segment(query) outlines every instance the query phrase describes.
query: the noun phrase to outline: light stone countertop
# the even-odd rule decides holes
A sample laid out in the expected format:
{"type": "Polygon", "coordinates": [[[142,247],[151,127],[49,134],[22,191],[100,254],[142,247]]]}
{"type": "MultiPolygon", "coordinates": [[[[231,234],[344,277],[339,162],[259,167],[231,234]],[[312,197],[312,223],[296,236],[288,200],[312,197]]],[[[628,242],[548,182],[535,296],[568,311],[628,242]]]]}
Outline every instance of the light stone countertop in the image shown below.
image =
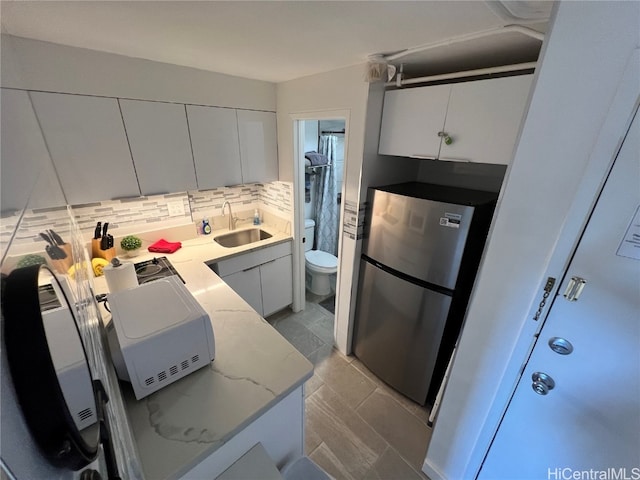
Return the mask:
{"type": "MultiPolygon", "coordinates": [[[[213,235],[203,236],[182,242],[183,247],[173,254],[146,253],[130,260],[135,263],[158,256],[166,256],[186,282],[186,286],[209,315],[213,325],[215,340],[215,360],[209,365],[138,401],[134,397],[132,389],[126,385],[122,387],[125,405],[145,475],[148,480],[179,477],[217,450],[223,444],[309,378],[313,372],[313,365],[289,343],[209,268],[205,263],[291,240],[290,236],[262,225],[274,237],[244,247],[224,248],[213,242],[213,235]]],[[[97,292],[107,292],[105,277],[94,279],[97,292]]],[[[226,233],[218,230],[215,235],[226,233]]]]}

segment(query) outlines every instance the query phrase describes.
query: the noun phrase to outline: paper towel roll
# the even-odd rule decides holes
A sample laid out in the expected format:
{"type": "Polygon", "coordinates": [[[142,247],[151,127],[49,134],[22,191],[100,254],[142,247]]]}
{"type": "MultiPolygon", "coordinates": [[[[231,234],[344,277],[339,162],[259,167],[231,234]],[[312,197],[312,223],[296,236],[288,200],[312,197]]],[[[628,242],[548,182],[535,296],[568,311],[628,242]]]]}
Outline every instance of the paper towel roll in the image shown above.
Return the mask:
{"type": "Polygon", "coordinates": [[[105,266],[103,270],[110,293],[113,293],[138,286],[138,282],[134,264],[130,262],[121,262],[116,258],[114,258],[109,265],[105,266]]]}

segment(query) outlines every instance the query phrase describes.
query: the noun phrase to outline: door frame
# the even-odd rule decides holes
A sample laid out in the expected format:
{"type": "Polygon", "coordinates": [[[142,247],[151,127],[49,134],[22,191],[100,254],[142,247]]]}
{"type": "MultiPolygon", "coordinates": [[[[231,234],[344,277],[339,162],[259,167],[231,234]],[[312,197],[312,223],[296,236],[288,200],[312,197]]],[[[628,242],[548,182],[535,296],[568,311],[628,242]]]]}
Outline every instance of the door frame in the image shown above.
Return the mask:
{"type": "MultiPolygon", "coordinates": [[[[340,207],[340,223],[338,227],[338,259],[342,254],[342,232],[344,221],[344,204],[346,184],[346,177],[348,158],[349,120],[350,114],[349,110],[322,110],[296,113],[290,115],[293,125],[293,180],[294,212],[293,231],[294,239],[292,252],[293,256],[293,298],[292,311],[297,312],[305,309],[305,263],[303,238],[305,234],[304,227],[304,179],[305,169],[299,160],[304,157],[304,121],[331,120],[341,120],[345,121],[343,179],[341,193],[342,200],[340,207]]],[[[341,281],[349,279],[341,279],[341,273],[340,262],[338,262],[335,306],[336,304],[335,318],[338,318],[338,301],[341,281]]],[[[338,323],[334,321],[334,339],[335,337],[335,327],[338,323]]]]}
{"type": "MultiPolygon", "coordinates": [[[[594,144],[585,172],[577,172],[583,177],[566,217],[564,225],[557,238],[556,245],[550,257],[538,291],[541,295],[547,278],[552,277],[557,280],[549,298],[554,299],[559,293],[560,286],[567,273],[573,253],[577,248],[579,241],[606,181],[640,104],[640,47],[631,54],[608,113],[594,144]]],[[[493,406],[487,418],[497,418],[497,421],[485,423],[468,464],[468,472],[473,474],[473,478],[477,478],[496,434],[523,373],[537,338],[549,314],[553,301],[544,306],[539,323],[532,320],[539,305],[534,302],[527,314],[527,325],[522,330],[505,371],[514,368],[518,369],[518,377],[501,377],[500,388],[494,398],[493,406]]]]}
{"type": "MultiPolygon", "coordinates": [[[[567,265],[563,270],[559,278],[556,279],[557,294],[549,298],[549,304],[545,314],[537,328],[536,333],[531,342],[531,347],[523,363],[514,388],[498,424],[490,446],[485,455],[482,463],[479,467],[476,477],[480,474],[498,436],[501,428],[507,419],[511,406],[516,399],[516,395],[522,395],[522,391],[518,392],[518,388],[527,388],[528,394],[532,394],[531,390],[528,390],[528,385],[532,382],[529,376],[532,372],[529,366],[532,359],[540,360],[541,356],[540,350],[535,350],[542,348],[550,357],[558,359],[557,354],[549,353],[548,348],[540,336],[544,334],[545,339],[554,334],[544,330],[553,312],[555,311],[554,320],[556,322],[566,320],[563,314],[568,315],[568,309],[562,307],[567,300],[561,297],[561,293],[567,284],[568,277],[573,273],[574,275],[579,269],[575,263],[575,257],[585,239],[586,235],[594,235],[593,227],[589,230],[595,212],[606,189],[608,189],[610,199],[611,193],[611,186],[615,187],[616,184],[607,185],[612,182],[611,177],[613,170],[622,163],[629,163],[629,156],[621,161],[619,157],[630,132],[634,122],[640,121],[640,110],[637,109],[640,102],[640,94],[636,103],[634,112],[631,117],[630,122],[631,124],[625,127],[621,136],[621,140],[617,145],[612,155],[611,162],[604,175],[602,183],[599,188],[595,193],[592,207],[587,214],[584,225],[575,240],[575,244],[566,261],[567,265]],[[525,382],[525,387],[521,387],[521,382],[525,382]],[[557,312],[558,307],[562,313],[557,312]]],[[[515,417],[520,425],[523,416],[514,417],[511,412],[511,422],[515,417]]],[[[625,225],[630,221],[626,215],[623,218],[625,225]]],[[[623,234],[618,233],[617,243],[619,243],[623,234]]],[[[556,323],[556,329],[562,329],[561,323],[556,323]]],[[[635,212],[637,204],[633,203],[633,209],[635,212]]],[[[620,170],[613,175],[620,176],[620,170]]],[[[584,251],[580,258],[585,259],[584,251]]],[[[573,313],[579,321],[579,315],[573,313]]],[[[600,210],[600,218],[604,211],[600,210]]],[[[637,157],[631,159],[635,162],[637,157]]],[[[553,363],[548,367],[552,369],[553,363]]],[[[632,134],[637,135],[637,131],[632,134]]],[[[519,401],[522,402],[521,396],[519,401]]],[[[627,155],[629,151],[627,148],[627,155]]]]}

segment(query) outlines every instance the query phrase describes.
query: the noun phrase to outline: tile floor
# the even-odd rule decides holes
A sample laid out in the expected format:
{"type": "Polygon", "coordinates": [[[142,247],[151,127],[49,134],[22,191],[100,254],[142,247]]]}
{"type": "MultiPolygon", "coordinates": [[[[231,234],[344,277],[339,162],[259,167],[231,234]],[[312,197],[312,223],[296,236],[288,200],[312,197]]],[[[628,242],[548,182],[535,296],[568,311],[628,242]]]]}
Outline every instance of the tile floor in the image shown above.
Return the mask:
{"type": "Polygon", "coordinates": [[[432,430],[427,426],[429,411],[396,392],[378,379],[354,356],[344,356],[333,347],[333,331],[334,315],[318,304],[324,299],[308,293],[305,310],[297,313],[285,310],[266,319],[315,365],[314,376],[305,384],[306,408],[305,453],[336,479],[371,480],[423,480],[428,478],[420,471],[432,430]]]}

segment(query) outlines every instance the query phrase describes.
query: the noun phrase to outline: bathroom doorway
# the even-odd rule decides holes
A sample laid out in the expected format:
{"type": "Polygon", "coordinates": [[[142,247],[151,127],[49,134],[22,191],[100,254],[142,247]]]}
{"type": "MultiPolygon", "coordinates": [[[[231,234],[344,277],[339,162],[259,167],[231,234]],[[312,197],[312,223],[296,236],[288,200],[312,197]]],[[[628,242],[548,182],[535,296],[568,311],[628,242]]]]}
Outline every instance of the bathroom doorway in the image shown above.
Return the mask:
{"type": "Polygon", "coordinates": [[[294,301],[298,298],[298,309],[304,309],[307,302],[319,305],[335,315],[336,294],[339,290],[341,240],[345,161],[347,148],[347,120],[338,116],[321,117],[319,114],[317,118],[300,119],[295,122],[294,167],[296,205],[295,212],[298,238],[304,238],[298,253],[298,271],[294,273],[294,280],[297,274],[298,282],[294,281],[294,301]]]}

